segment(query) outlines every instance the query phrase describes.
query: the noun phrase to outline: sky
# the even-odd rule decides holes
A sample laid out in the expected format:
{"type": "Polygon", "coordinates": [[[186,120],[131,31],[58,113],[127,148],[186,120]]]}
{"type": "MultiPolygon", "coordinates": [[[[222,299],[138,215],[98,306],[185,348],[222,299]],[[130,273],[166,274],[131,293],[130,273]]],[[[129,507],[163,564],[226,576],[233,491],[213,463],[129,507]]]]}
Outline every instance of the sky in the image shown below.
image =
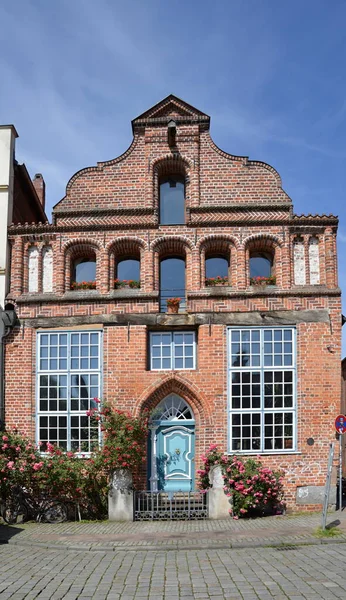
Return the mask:
{"type": "Polygon", "coordinates": [[[285,190],[293,200],[295,214],[337,214],[340,219],[338,239],[340,287],[346,290],[346,209],[345,205],[346,169],[346,0],[293,0],[286,2],[271,0],[184,0],[53,0],[19,0],[7,2],[0,2],[0,124],[14,123],[18,133],[16,159],[25,163],[31,175],[41,172],[46,182],[48,217],[52,208],[64,195],[67,181],[77,170],[120,155],[129,147],[132,137],[131,120],[171,93],[181,98],[211,116],[211,135],[218,146],[230,153],[268,162],[280,172],[285,190]]]}

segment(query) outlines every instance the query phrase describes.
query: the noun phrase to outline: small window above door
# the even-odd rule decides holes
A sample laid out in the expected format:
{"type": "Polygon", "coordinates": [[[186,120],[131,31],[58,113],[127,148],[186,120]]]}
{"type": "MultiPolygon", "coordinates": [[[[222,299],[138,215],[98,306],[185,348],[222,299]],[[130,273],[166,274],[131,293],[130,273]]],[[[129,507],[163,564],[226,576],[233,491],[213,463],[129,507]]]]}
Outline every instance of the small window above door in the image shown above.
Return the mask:
{"type": "Polygon", "coordinates": [[[188,404],[178,395],[173,393],[168,396],[161,401],[154,411],[153,416],[155,420],[181,421],[186,420],[193,420],[194,416],[192,411],[188,404]]]}

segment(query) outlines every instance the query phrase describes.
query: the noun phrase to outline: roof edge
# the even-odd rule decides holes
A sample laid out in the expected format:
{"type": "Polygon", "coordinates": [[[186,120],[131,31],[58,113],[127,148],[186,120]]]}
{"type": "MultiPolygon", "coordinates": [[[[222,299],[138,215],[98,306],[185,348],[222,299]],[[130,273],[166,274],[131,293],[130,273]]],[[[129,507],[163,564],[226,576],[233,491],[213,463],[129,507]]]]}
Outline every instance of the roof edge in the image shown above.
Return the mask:
{"type": "Polygon", "coordinates": [[[17,137],[18,139],[19,135],[14,125],[12,124],[3,124],[5,125],[0,125],[0,129],[11,129],[13,132],[16,139],[17,137]]]}

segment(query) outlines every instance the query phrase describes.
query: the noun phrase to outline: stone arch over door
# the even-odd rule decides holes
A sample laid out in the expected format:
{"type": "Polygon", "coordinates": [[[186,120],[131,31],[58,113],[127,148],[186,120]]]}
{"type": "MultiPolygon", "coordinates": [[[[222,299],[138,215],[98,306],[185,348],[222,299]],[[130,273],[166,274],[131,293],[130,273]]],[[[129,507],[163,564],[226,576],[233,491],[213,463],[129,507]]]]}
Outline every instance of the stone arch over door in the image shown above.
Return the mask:
{"type": "MultiPolygon", "coordinates": [[[[139,414],[143,412],[147,412],[151,415],[155,416],[156,409],[164,399],[173,394],[179,396],[190,408],[193,415],[195,443],[195,459],[193,463],[194,476],[196,475],[196,471],[199,467],[201,454],[205,451],[212,427],[212,415],[211,408],[206,399],[202,391],[195,385],[180,375],[172,375],[170,374],[149,386],[138,400],[135,407],[135,414],[139,414]]],[[[142,472],[141,477],[142,481],[147,481],[150,470],[149,465],[151,458],[149,446],[146,469],[142,472]]],[[[179,425],[184,423],[179,418],[179,425]]]]}
{"type": "Polygon", "coordinates": [[[210,427],[212,414],[211,408],[200,388],[181,375],[176,373],[169,374],[152,383],[142,394],[137,401],[133,412],[137,415],[143,412],[149,412],[149,414],[154,410],[161,400],[171,393],[174,393],[180,396],[190,405],[195,417],[196,426],[210,427]]]}

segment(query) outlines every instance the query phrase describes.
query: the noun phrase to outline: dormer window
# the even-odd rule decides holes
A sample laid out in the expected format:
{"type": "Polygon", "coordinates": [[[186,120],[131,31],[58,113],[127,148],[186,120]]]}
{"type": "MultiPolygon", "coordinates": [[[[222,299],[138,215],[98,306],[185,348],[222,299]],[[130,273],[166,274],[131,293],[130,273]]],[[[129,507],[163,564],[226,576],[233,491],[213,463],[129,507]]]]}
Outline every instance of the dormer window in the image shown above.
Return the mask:
{"type": "Polygon", "coordinates": [[[173,176],[166,177],[160,181],[159,192],[159,201],[160,225],[185,224],[185,182],[183,177],[179,175],[177,176],[171,175],[173,176]]]}

